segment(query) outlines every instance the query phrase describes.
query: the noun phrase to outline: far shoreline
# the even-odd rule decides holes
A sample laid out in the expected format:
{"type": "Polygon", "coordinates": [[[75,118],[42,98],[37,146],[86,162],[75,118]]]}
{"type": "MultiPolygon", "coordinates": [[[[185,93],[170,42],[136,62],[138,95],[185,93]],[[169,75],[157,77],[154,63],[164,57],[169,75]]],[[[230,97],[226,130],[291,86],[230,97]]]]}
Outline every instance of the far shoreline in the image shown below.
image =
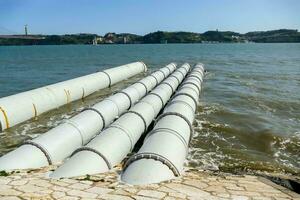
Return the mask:
{"type": "Polygon", "coordinates": [[[203,33],[185,32],[171,32],[159,31],[143,35],[139,35],[128,33],[108,33],[103,36],[95,34],[85,33],[58,35],[31,35],[26,33],[25,35],[0,35],[0,46],[9,46],[13,45],[17,46],[30,45],[68,45],[72,44],[95,45],[129,44],[198,44],[243,43],[300,43],[300,33],[298,30],[288,29],[281,29],[277,30],[248,32],[244,34],[230,31],[207,31],[203,33]]]}
{"type": "Polygon", "coordinates": [[[271,42],[267,43],[170,43],[166,44],[156,43],[151,43],[143,44],[145,43],[137,44],[100,44],[96,45],[88,44],[54,44],[36,45],[35,44],[29,45],[0,45],[0,49],[2,47],[25,47],[42,46],[46,47],[53,46],[93,46],[97,47],[106,46],[125,46],[146,45],[158,45],[162,46],[175,45],[264,45],[262,44],[269,45],[273,45],[288,44],[292,44],[297,45],[295,44],[300,44],[300,42],[276,42],[272,43],[271,42]]]}

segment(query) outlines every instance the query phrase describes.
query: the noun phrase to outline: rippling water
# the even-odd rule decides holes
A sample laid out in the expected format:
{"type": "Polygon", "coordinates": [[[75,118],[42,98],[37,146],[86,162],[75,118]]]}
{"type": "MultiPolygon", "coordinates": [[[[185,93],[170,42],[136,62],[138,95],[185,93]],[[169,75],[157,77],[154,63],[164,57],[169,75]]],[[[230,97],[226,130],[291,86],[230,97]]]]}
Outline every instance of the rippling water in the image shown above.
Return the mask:
{"type": "MultiPolygon", "coordinates": [[[[117,45],[95,46],[37,46],[15,47],[0,47],[0,97],[8,95],[90,73],[107,68],[139,60],[143,60],[152,70],[172,62],[182,63],[187,62],[194,64],[198,62],[204,63],[209,73],[206,75],[200,104],[196,114],[195,129],[187,164],[194,167],[200,168],[234,172],[262,170],[296,174],[300,175],[300,44],[177,44],[167,45],[117,45]]],[[[0,134],[0,155],[13,149],[29,138],[33,138],[58,124],[63,120],[70,117],[87,105],[91,105],[118,89],[123,88],[142,76],[138,76],[117,85],[110,89],[102,90],[88,97],[84,102],[80,101],[45,114],[34,120],[19,125],[0,134]]]]}

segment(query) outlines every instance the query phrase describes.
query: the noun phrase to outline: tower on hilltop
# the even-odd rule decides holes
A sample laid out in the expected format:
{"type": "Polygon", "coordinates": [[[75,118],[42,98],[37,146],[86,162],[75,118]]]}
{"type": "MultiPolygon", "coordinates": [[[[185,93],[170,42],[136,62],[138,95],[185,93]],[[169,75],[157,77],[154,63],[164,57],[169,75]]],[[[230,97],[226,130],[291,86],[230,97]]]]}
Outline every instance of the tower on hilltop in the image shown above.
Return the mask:
{"type": "Polygon", "coordinates": [[[24,25],[25,34],[27,37],[28,33],[28,25],[26,25],[28,24],[24,25]]]}

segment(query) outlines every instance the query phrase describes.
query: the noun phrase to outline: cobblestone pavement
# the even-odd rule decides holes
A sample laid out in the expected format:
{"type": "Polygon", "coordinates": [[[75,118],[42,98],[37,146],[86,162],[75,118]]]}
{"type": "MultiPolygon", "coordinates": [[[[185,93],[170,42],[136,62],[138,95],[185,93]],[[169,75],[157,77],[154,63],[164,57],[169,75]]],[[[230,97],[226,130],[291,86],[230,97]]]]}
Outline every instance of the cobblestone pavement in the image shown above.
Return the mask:
{"type": "Polygon", "coordinates": [[[81,200],[98,199],[120,199],[129,200],[131,199],[142,200],[165,199],[163,200],[198,199],[205,199],[212,200],[217,199],[256,200],[282,200],[291,199],[300,200],[300,195],[273,183],[263,178],[254,176],[238,176],[227,174],[221,174],[215,175],[209,172],[191,170],[187,171],[183,177],[158,184],[154,184],[143,186],[132,186],[121,183],[118,179],[118,170],[104,174],[81,177],[74,179],[64,179],[56,180],[47,178],[48,171],[54,168],[50,167],[32,171],[26,171],[15,172],[6,176],[0,176],[0,200],[41,199],[81,200]]]}

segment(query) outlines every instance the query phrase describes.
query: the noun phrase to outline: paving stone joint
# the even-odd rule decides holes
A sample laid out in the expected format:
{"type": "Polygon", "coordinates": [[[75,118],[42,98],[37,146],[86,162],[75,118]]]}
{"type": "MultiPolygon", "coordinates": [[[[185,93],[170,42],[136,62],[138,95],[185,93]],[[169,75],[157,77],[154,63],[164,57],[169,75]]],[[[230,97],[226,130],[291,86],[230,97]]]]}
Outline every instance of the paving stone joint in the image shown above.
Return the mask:
{"type": "Polygon", "coordinates": [[[57,166],[51,166],[35,170],[23,171],[17,171],[10,173],[2,173],[0,177],[0,200],[49,200],[53,199],[66,200],[84,200],[95,199],[112,200],[116,199],[127,200],[152,200],[156,199],[171,200],[188,200],[205,199],[212,200],[219,199],[223,200],[227,199],[244,200],[300,200],[300,195],[275,184],[265,178],[247,175],[241,176],[230,174],[213,173],[208,171],[191,170],[187,170],[183,176],[175,179],[157,184],[153,184],[140,186],[132,186],[119,181],[120,168],[116,168],[110,172],[104,174],[90,175],[68,179],[61,179],[57,180],[48,178],[49,171],[53,170],[57,166]]]}

